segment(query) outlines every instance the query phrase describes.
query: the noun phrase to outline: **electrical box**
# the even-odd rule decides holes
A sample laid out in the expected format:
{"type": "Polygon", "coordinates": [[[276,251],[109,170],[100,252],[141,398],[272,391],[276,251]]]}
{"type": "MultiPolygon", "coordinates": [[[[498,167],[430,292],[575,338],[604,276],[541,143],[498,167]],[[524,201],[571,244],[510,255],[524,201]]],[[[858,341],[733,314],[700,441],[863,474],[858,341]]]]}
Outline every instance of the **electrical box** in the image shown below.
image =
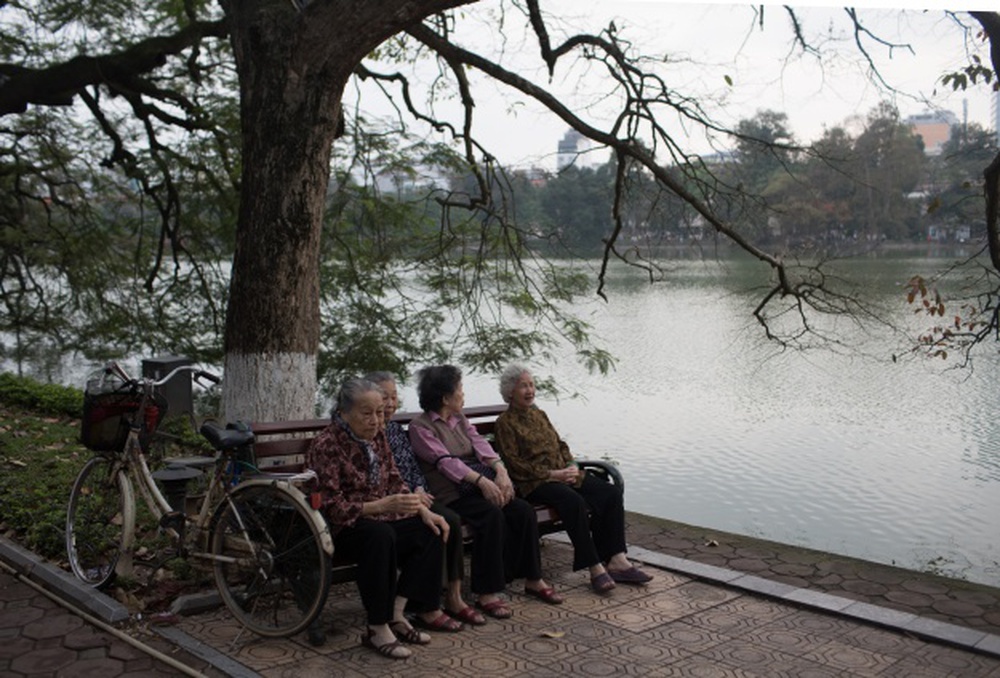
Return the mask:
{"type": "MultiPolygon", "coordinates": [[[[189,414],[193,412],[193,394],[191,372],[181,372],[160,388],[160,392],[167,402],[167,416],[171,417],[189,414]]],[[[182,356],[174,356],[167,355],[142,360],[142,376],[148,378],[159,380],[167,376],[170,372],[178,367],[192,365],[193,361],[182,356]]]]}

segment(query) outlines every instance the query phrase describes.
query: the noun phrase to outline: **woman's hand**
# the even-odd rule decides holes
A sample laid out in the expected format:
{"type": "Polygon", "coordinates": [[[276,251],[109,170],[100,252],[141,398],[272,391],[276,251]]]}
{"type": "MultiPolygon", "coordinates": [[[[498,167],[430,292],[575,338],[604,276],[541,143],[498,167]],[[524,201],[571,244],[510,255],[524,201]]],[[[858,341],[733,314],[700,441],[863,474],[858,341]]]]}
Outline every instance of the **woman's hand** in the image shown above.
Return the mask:
{"type": "Polygon", "coordinates": [[[418,512],[421,519],[431,530],[435,534],[440,536],[443,542],[447,542],[450,528],[445,518],[439,514],[435,513],[424,507],[418,512]]]}
{"type": "Polygon", "coordinates": [[[502,464],[498,463],[493,466],[496,472],[496,477],[495,484],[502,494],[503,500],[501,506],[505,505],[514,498],[515,492],[513,484],[505,468],[502,464]]]}
{"type": "Polygon", "coordinates": [[[580,472],[578,467],[574,464],[564,468],[550,471],[549,477],[554,482],[559,482],[569,484],[575,484],[579,478],[580,472]]]}
{"type": "Polygon", "coordinates": [[[498,507],[503,507],[509,502],[509,498],[506,498],[504,493],[497,483],[483,476],[478,485],[484,497],[491,503],[498,507]]]}
{"type": "Polygon", "coordinates": [[[422,503],[425,507],[430,508],[434,500],[434,496],[426,492],[422,487],[419,487],[413,492],[420,497],[422,503]]]}
{"type": "Polygon", "coordinates": [[[420,496],[414,493],[399,493],[384,497],[374,503],[381,504],[377,513],[396,513],[410,516],[415,514],[422,509],[426,509],[420,496]]]}

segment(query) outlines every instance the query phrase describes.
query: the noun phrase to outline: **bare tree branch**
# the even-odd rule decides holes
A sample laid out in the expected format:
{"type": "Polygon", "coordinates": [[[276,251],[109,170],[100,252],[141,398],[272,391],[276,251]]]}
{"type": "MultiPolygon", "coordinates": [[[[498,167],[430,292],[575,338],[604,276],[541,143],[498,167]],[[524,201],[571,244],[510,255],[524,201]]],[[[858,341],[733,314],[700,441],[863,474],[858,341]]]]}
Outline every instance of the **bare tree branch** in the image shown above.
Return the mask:
{"type": "Polygon", "coordinates": [[[0,116],[24,112],[30,104],[49,105],[68,105],[88,85],[121,83],[139,74],[146,73],[164,64],[168,56],[176,55],[197,44],[207,37],[223,38],[228,34],[224,21],[194,22],[169,36],[156,36],[139,42],[121,51],[100,56],[80,56],[46,68],[37,69],[11,64],[0,64],[0,116]]]}

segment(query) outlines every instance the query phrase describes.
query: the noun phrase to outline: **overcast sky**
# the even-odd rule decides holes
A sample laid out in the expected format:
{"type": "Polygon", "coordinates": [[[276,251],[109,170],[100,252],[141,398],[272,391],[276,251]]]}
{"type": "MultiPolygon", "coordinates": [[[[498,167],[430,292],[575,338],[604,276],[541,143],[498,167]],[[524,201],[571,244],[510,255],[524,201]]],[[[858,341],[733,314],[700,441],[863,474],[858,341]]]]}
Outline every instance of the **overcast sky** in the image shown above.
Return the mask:
{"type": "MultiPolygon", "coordinates": [[[[877,67],[888,83],[904,94],[887,92],[871,82],[868,66],[854,45],[851,27],[843,9],[804,4],[795,6],[807,38],[821,51],[819,56],[803,54],[791,45],[790,21],[781,5],[765,5],[763,27],[753,6],[717,3],[688,4],[658,0],[543,0],[542,9],[566,19],[574,28],[596,32],[614,20],[621,34],[645,54],[669,55],[671,62],[662,70],[671,85],[700,99],[722,122],[732,124],[765,108],[785,112],[800,143],[815,140],[826,128],[842,124],[852,116],[865,117],[883,98],[894,102],[904,117],[936,108],[949,110],[962,120],[964,99],[969,121],[991,128],[991,92],[983,85],[959,94],[940,84],[941,74],[966,65],[968,50],[977,51],[988,64],[987,52],[979,45],[968,43],[954,21],[946,16],[942,0],[924,2],[930,11],[901,10],[899,4],[887,8],[884,3],[858,3],[860,17],[884,40],[912,45],[913,51],[866,42],[877,67]]],[[[517,104],[502,96],[481,93],[475,116],[493,151],[504,160],[520,165],[555,166],[555,145],[567,128],[563,122],[540,110],[517,104]]],[[[562,71],[551,84],[540,71],[534,75],[536,81],[571,98],[575,89],[595,88],[597,74],[580,81],[579,74],[562,71]]],[[[694,151],[710,152],[705,140],[694,134],[688,141],[694,151]]],[[[538,59],[529,45],[523,58],[538,59]]],[[[602,113],[597,107],[590,114],[598,122],[602,113]]],[[[484,20],[481,31],[490,32],[484,20]]],[[[470,15],[480,10],[472,5],[470,15]]]]}

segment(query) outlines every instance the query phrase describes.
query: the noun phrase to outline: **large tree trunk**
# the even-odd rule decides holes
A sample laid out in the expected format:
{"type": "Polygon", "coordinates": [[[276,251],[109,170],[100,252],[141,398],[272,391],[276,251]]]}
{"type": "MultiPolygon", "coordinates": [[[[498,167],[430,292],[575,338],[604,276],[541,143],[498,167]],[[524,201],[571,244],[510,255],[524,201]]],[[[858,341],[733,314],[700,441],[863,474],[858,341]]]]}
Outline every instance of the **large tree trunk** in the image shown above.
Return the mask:
{"type": "Polygon", "coordinates": [[[290,0],[222,0],[236,56],[241,91],[242,167],[241,200],[225,333],[225,416],[230,420],[272,420],[315,417],[316,361],[319,338],[319,239],[328,180],[331,145],[337,133],[342,93],[354,68],[376,46],[394,34],[436,12],[466,3],[470,0],[312,0],[299,12],[290,0]]]}

